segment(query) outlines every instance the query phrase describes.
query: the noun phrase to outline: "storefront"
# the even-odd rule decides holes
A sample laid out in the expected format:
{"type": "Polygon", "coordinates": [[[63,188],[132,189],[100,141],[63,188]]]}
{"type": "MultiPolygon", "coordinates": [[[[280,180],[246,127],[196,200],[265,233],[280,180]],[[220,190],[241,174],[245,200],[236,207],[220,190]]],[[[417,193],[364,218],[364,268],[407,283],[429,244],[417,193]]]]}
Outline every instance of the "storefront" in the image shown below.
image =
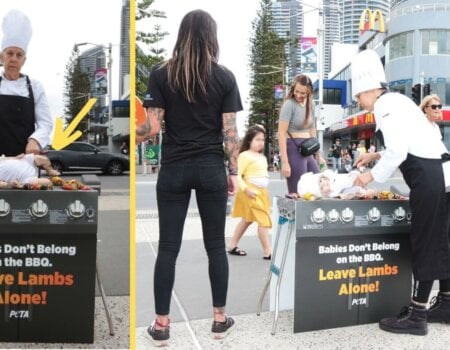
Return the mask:
{"type": "MultiPolygon", "coordinates": [[[[373,113],[362,112],[364,113],[356,114],[338,122],[333,124],[325,131],[325,135],[333,141],[336,137],[341,137],[342,143],[346,148],[351,143],[359,141],[368,149],[373,141],[378,151],[382,146],[375,136],[375,129],[376,125],[373,113]]],[[[442,121],[437,122],[440,127],[444,143],[450,151],[450,110],[442,110],[443,117],[442,121]]]]}
{"type": "Polygon", "coordinates": [[[344,147],[348,147],[352,143],[362,142],[367,150],[370,146],[370,142],[374,142],[378,150],[379,146],[375,139],[375,122],[373,113],[359,113],[333,124],[326,130],[325,135],[333,141],[336,137],[340,137],[344,147]]]}

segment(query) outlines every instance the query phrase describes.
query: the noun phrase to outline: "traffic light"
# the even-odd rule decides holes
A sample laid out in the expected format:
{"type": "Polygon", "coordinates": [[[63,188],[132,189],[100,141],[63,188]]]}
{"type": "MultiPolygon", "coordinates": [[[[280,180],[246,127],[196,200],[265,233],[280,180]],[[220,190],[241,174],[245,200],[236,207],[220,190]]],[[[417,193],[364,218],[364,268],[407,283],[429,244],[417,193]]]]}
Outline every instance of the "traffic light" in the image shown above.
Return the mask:
{"type": "Polygon", "coordinates": [[[421,84],[416,84],[412,87],[411,96],[412,100],[418,105],[420,104],[421,96],[421,84]]]}
{"type": "Polygon", "coordinates": [[[429,96],[431,91],[430,84],[428,83],[424,85],[423,88],[423,97],[427,96],[428,94],[429,96]]]}

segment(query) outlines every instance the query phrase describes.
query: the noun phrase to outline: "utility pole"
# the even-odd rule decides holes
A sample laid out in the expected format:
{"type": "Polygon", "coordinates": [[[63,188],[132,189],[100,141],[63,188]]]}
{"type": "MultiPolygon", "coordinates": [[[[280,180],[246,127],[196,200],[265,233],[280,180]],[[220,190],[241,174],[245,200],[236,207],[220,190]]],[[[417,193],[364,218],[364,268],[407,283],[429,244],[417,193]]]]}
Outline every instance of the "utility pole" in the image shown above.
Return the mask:
{"type": "Polygon", "coordinates": [[[323,115],[322,117],[323,99],[323,35],[324,29],[323,6],[321,2],[319,9],[318,8],[319,14],[318,39],[318,71],[319,75],[318,90],[318,109],[316,123],[316,127],[317,135],[320,146],[320,151],[323,152],[323,136],[322,121],[323,115]]]}
{"type": "Polygon", "coordinates": [[[424,72],[421,72],[420,75],[420,100],[419,104],[420,104],[424,97],[424,72]]]}

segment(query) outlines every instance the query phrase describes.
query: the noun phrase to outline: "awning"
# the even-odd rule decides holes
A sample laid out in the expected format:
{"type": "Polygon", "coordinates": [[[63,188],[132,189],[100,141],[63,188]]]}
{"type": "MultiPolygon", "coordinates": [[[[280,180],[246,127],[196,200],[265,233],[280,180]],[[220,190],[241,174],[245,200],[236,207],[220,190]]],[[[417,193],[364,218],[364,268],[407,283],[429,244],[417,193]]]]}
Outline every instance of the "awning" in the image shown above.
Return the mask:
{"type": "MultiPolygon", "coordinates": [[[[333,124],[326,130],[326,134],[337,136],[353,132],[356,130],[360,136],[357,138],[365,139],[373,137],[374,132],[376,127],[374,115],[370,112],[367,112],[354,115],[333,124]]],[[[437,125],[450,125],[450,110],[442,110],[443,116],[442,121],[437,121],[437,125]]]]}

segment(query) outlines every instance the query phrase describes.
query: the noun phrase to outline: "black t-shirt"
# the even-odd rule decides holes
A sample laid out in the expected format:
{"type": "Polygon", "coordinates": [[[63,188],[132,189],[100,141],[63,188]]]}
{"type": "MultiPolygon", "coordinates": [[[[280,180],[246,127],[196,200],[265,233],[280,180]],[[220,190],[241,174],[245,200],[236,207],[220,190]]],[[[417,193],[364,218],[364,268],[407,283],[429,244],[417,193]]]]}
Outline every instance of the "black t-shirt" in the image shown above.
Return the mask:
{"type": "Polygon", "coordinates": [[[342,147],[341,145],[333,144],[332,147],[332,157],[336,158],[340,158],[341,157],[341,153],[342,147]]]}
{"type": "Polygon", "coordinates": [[[168,83],[167,65],[159,65],[154,67],[151,72],[147,92],[143,103],[144,107],[155,107],[164,109],[165,131],[163,135],[161,164],[166,164],[190,157],[207,154],[218,154],[223,156],[223,123],[222,114],[240,111],[242,107],[239,91],[233,73],[221,65],[213,64],[212,69],[212,77],[207,87],[208,95],[206,100],[198,96],[196,103],[190,103],[185,99],[180,91],[172,91],[168,83]]]}

